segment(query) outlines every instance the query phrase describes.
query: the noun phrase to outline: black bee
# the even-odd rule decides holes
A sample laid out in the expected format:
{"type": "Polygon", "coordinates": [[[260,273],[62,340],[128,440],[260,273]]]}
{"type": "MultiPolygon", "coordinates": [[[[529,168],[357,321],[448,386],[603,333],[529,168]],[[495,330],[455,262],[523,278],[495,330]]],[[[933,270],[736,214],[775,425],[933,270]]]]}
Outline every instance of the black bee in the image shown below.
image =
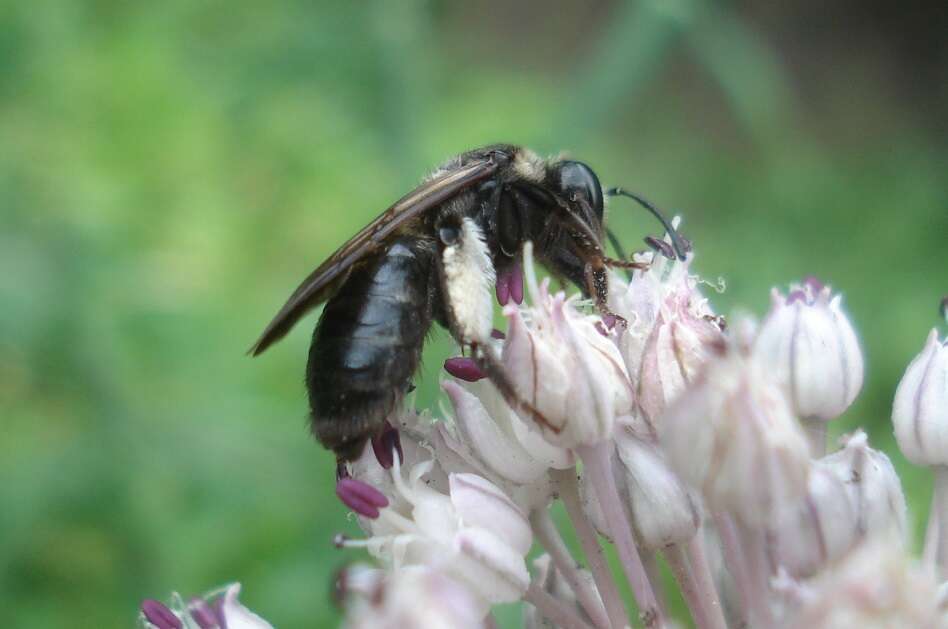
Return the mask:
{"type": "MultiPolygon", "coordinates": [[[[573,282],[606,313],[607,267],[638,267],[636,263],[608,258],[602,245],[604,210],[603,192],[596,174],[583,162],[561,159],[543,160],[527,149],[509,145],[494,145],[469,151],[451,159],[342,246],[303,281],[249,351],[256,356],[285,335],[307,311],[327,301],[313,335],[306,374],[313,431],[320,442],[335,453],[340,464],[358,457],[369,439],[378,435],[399,405],[420,360],[424,340],[433,321],[447,328],[461,346],[471,347],[473,357],[513,407],[543,424],[546,420],[532,405],[518,397],[488,343],[493,307],[491,292],[495,279],[518,273],[522,244],[532,240],[537,259],[554,275],[573,282]]],[[[680,241],[663,219],[680,256],[680,241]]],[[[615,188],[609,193],[635,196],[615,188]]]]}

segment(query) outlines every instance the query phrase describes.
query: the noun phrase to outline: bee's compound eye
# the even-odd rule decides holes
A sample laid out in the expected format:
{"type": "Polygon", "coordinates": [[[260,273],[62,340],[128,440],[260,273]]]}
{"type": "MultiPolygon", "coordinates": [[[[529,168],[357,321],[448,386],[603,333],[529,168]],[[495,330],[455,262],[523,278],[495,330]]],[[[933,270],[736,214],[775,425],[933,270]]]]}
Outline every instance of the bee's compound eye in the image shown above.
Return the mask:
{"type": "Polygon", "coordinates": [[[576,202],[582,195],[601,219],[603,215],[603,199],[601,187],[598,178],[589,166],[581,162],[566,160],[559,164],[559,186],[562,193],[571,201],[576,202]]]}
{"type": "Polygon", "coordinates": [[[444,226],[439,229],[439,237],[443,244],[449,246],[455,244],[459,238],[460,232],[457,227],[449,226],[444,226]]]}

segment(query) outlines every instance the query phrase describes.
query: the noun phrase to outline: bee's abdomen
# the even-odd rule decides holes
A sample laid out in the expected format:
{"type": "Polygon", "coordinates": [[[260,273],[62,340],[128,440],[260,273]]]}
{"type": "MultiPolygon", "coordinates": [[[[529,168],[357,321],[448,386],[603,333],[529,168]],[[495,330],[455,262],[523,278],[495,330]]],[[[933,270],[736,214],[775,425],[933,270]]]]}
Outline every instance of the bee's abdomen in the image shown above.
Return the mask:
{"type": "Polygon", "coordinates": [[[313,336],[306,376],[314,431],[318,439],[341,459],[348,460],[358,457],[366,440],[380,429],[385,418],[396,409],[419,363],[423,342],[431,323],[432,309],[430,294],[431,257],[417,241],[403,239],[392,243],[385,252],[353,271],[337,292],[327,303],[313,336]]]}

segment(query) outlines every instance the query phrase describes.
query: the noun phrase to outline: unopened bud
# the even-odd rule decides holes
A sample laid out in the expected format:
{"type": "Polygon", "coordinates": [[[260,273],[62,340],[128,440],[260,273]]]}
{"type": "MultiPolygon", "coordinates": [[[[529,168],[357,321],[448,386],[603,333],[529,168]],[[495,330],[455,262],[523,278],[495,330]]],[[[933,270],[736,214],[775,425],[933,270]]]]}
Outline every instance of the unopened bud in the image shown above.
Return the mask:
{"type": "Polygon", "coordinates": [[[841,295],[831,295],[830,288],[811,278],[802,285],[792,286],[789,295],[785,297],[776,288],[772,292],[772,309],[762,325],[755,343],[755,354],[768,368],[786,392],[792,407],[799,418],[831,420],[842,414],[851,404],[861,389],[863,378],[863,357],[855,331],[841,308],[841,295]]]}
{"type": "Polygon", "coordinates": [[[695,383],[665,413],[662,438],[670,466],[684,479],[702,491],[712,509],[730,511],[750,526],[773,524],[781,510],[791,507],[806,491],[809,462],[807,443],[779,388],[765,378],[765,371],[732,342],[722,355],[709,361],[695,383]]]}
{"type": "Polygon", "coordinates": [[[843,555],[852,545],[858,536],[857,516],[844,481],[824,462],[816,461],[811,471],[806,494],[791,511],[783,516],[774,534],[774,553],[776,561],[793,577],[805,578],[813,575],[827,563],[843,555]]]}
{"type": "Polygon", "coordinates": [[[869,447],[865,432],[859,430],[848,439],[840,450],[823,458],[820,462],[836,474],[838,478],[844,482],[857,518],[857,525],[860,535],[870,535],[887,534],[891,540],[903,540],[906,533],[907,507],[900,479],[887,454],[869,447]]]}
{"type": "Polygon", "coordinates": [[[628,498],[632,517],[631,521],[639,542],[649,549],[659,549],[670,544],[687,542],[695,534],[700,524],[698,501],[691,491],[667,465],[663,453],[657,446],[620,432],[616,437],[620,473],[623,477],[620,487],[628,498]]]}
{"type": "Polygon", "coordinates": [[[948,340],[940,341],[937,330],[933,329],[929,335],[923,350],[909,365],[896,391],[892,416],[897,441],[905,457],[917,465],[948,465],[948,340]]]}
{"type": "Polygon", "coordinates": [[[855,628],[866,629],[917,628],[945,629],[947,622],[938,608],[936,584],[921,568],[912,565],[898,544],[893,544],[884,536],[879,536],[857,546],[835,565],[809,582],[807,592],[811,595],[804,598],[802,607],[783,626],[789,629],[836,628],[855,628]]]}

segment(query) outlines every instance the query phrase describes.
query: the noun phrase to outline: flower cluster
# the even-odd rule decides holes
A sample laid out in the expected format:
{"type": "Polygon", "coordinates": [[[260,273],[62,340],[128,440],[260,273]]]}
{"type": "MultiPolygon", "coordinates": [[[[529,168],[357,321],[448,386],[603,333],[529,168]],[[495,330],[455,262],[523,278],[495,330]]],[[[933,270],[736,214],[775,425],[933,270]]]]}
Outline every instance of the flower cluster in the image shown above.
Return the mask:
{"type": "MultiPolygon", "coordinates": [[[[845,437],[827,454],[826,424],[849,410],[865,378],[862,350],[838,294],[811,277],[772,298],[772,309],[760,323],[743,316],[727,326],[700,290],[704,282],[692,273],[693,252],[683,260],[663,256],[664,246],[635,258],[643,266],[627,278],[610,275],[607,315],[537,279],[529,242],[519,263],[496,284],[507,327],[489,340],[513,390],[501,394],[472,357],[449,358],[442,387],[450,405],[436,420],[428,412],[400,411],[358,459],[339,472],[336,495],[359,519],[364,538],[336,537],[338,548],[365,548],[377,563],[343,570],[336,584],[348,628],[490,627],[493,605],[523,600],[523,626],[586,629],[672,626],[656,561],[660,553],[673,573],[697,628],[739,627],[948,627],[943,581],[948,575],[948,345],[934,330],[897,389],[893,413],[896,438],[909,460],[935,469],[936,492],[922,564],[906,555],[907,513],[900,481],[886,454],[872,448],[861,430],[845,437]],[[565,542],[550,507],[560,500],[583,553],[579,558],[565,542]],[[611,571],[602,550],[613,545],[622,574],[611,571]],[[620,575],[634,594],[634,609],[620,595],[620,575]],[[542,553],[528,565],[527,556],[536,543],[542,553]],[[528,406],[536,413],[526,417],[514,409],[528,406]]],[[[219,603],[143,603],[142,622],[147,627],[269,627],[239,605],[232,587],[219,603]]]]}

